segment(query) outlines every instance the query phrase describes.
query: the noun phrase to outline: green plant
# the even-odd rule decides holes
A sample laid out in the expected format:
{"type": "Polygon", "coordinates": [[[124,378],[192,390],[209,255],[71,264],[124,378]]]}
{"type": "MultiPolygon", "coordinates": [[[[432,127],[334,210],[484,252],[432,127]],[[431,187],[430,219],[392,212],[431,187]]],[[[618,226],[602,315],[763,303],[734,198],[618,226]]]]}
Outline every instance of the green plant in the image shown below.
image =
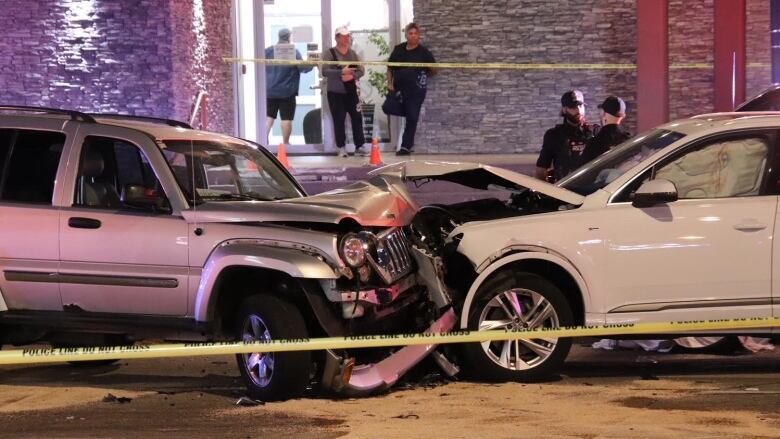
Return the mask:
{"type": "MultiPolygon", "coordinates": [[[[387,75],[386,71],[382,72],[371,69],[368,73],[368,83],[378,91],[380,98],[384,97],[388,93],[387,82],[387,75]]],[[[382,57],[390,54],[390,46],[386,39],[376,31],[373,31],[369,34],[368,41],[377,47],[379,56],[382,57]]]]}

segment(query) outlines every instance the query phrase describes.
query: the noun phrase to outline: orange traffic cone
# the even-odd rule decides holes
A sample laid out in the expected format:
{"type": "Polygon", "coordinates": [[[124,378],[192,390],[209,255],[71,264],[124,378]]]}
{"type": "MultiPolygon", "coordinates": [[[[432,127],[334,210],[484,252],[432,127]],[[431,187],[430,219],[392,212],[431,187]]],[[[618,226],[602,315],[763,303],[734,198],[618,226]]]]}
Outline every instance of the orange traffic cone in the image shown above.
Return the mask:
{"type": "Polygon", "coordinates": [[[292,167],[289,162],[287,157],[286,148],[284,143],[280,143],[278,149],[277,154],[277,158],[284,166],[286,168],[291,171],[292,167]]]}
{"type": "Polygon", "coordinates": [[[378,142],[377,138],[372,138],[372,146],[369,164],[373,166],[379,166],[383,164],[380,151],[378,146],[378,142]]]}

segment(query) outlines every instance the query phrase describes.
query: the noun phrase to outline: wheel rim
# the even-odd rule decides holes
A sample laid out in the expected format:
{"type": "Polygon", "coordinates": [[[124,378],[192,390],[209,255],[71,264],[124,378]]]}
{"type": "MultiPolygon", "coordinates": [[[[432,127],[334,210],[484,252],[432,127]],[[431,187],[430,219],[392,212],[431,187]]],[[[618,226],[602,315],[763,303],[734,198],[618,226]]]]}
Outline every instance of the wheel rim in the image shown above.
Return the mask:
{"type": "MultiPolygon", "coordinates": [[[[521,329],[556,328],[560,326],[558,316],[552,304],[542,295],[528,289],[512,289],[495,295],[483,308],[480,314],[478,324],[479,330],[489,330],[502,329],[506,330],[521,329]]],[[[512,370],[527,370],[542,364],[554,351],[558,342],[558,338],[538,338],[529,340],[488,341],[480,343],[484,352],[493,362],[504,368],[512,370]]]]}
{"type": "MultiPolygon", "coordinates": [[[[254,352],[256,353],[242,354],[244,367],[248,375],[254,384],[259,387],[266,387],[270,382],[272,378],[274,369],[274,354],[270,353],[254,352]]],[[[255,315],[250,315],[244,322],[242,330],[242,342],[267,341],[271,341],[271,336],[267,326],[259,316],[255,315]]]]}

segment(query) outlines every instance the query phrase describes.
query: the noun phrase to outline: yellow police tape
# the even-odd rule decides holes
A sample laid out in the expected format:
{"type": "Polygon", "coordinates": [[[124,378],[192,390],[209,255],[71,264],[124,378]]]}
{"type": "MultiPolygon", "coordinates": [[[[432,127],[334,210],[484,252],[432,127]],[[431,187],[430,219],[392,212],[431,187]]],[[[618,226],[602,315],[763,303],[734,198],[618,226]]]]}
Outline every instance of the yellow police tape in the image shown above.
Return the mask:
{"type": "MultiPolygon", "coordinates": [[[[347,61],[352,65],[399,67],[415,67],[445,69],[494,69],[517,70],[635,70],[638,65],[630,63],[499,63],[471,63],[449,62],[425,63],[374,61],[347,61]]],[[[259,58],[239,58],[223,57],[223,63],[253,63],[269,65],[303,65],[307,66],[330,65],[344,65],[346,61],[302,60],[283,60],[259,58]]],[[[678,63],[669,65],[669,69],[675,70],[686,69],[713,69],[713,63],[678,63]]],[[[769,63],[748,63],[747,68],[770,67],[769,63]]]]}
{"type": "Polygon", "coordinates": [[[171,357],[222,355],[257,352],[276,352],[331,349],[347,349],[436,344],[569,337],[617,336],[672,333],[676,334],[700,331],[742,330],[779,327],[780,317],[748,318],[687,321],[676,321],[665,323],[631,323],[555,328],[478,331],[459,330],[438,334],[428,333],[354,336],[307,339],[297,339],[245,342],[208,342],[144,345],[66,348],[46,348],[34,347],[0,352],[0,364],[21,364],[114,359],[141,359],[171,357]]]}

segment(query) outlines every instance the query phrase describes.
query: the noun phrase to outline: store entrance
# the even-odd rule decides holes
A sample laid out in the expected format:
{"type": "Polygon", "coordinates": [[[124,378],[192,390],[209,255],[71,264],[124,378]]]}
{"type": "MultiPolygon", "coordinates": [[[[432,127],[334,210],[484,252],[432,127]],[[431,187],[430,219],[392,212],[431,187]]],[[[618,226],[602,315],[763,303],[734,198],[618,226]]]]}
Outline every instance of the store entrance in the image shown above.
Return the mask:
{"type": "MultiPolygon", "coordinates": [[[[348,26],[352,36],[352,47],[363,60],[387,60],[389,49],[401,39],[401,28],[406,21],[411,21],[412,1],[407,0],[266,0],[262,2],[250,0],[236,0],[236,34],[239,57],[243,59],[262,58],[316,60],[326,50],[334,45],[333,30],[341,26],[348,26]]],[[[238,124],[240,136],[256,141],[274,152],[285,139],[285,129],[290,131],[287,152],[293,154],[332,154],[336,151],[333,136],[333,121],[327,106],[326,85],[318,67],[293,66],[273,67],[257,63],[246,62],[236,67],[238,124]],[[279,99],[280,95],[293,93],[294,98],[279,99]],[[297,91],[292,86],[296,73],[298,77],[297,91]],[[275,118],[269,120],[269,110],[276,110],[275,118]],[[292,121],[282,121],[282,112],[287,120],[292,116],[292,121]]],[[[366,75],[358,82],[366,139],[377,138],[383,150],[394,150],[398,122],[382,113],[380,106],[384,99],[384,87],[386,67],[366,67],[366,75]]],[[[347,145],[351,149],[351,128],[347,119],[347,145]]]]}

